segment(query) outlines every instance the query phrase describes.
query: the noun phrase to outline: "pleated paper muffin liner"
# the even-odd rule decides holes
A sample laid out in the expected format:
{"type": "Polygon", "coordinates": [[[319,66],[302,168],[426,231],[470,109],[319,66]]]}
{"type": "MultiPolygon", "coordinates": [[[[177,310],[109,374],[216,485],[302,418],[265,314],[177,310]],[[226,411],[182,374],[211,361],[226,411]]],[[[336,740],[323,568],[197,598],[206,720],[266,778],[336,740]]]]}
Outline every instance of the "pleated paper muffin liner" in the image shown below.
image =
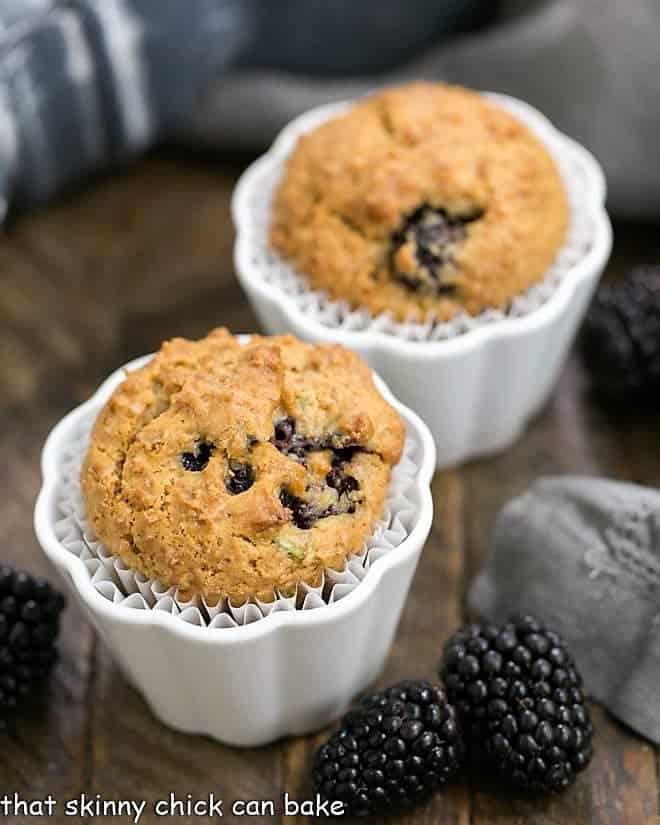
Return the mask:
{"type": "Polygon", "coordinates": [[[334,300],[324,291],[311,287],[304,274],[299,273],[272,249],[269,242],[273,197],[297,138],[345,111],[351,104],[334,104],[313,110],[290,124],[268,154],[254,165],[239,184],[234,205],[234,215],[240,233],[245,236],[249,270],[278,290],[284,300],[290,302],[307,318],[334,330],[349,332],[380,332],[408,341],[431,342],[455,338],[476,329],[510,318],[518,318],[531,314],[545,304],[572,270],[591,250],[596,229],[593,213],[583,208],[584,192],[591,189],[593,183],[581,157],[575,153],[575,145],[559,133],[538,113],[518,101],[494,95],[493,100],[526,124],[542,141],[556,162],[566,191],[570,215],[567,238],[543,280],[512,300],[507,310],[489,309],[476,316],[461,313],[445,323],[431,318],[424,322],[394,320],[388,312],[374,316],[364,309],[353,309],[346,301],[334,300]]]}
{"type": "Polygon", "coordinates": [[[228,600],[210,606],[203,598],[184,598],[175,587],[168,588],[127,567],[120,558],[110,553],[96,537],[87,518],[80,483],[80,472],[88,446],[95,413],[91,413],[79,422],[62,460],[60,480],[57,492],[58,518],[55,525],[56,536],[66,550],[81,559],[96,590],[113,604],[131,609],[164,611],[190,624],[211,628],[232,628],[262,620],[274,612],[321,609],[343,598],[354,590],[368,574],[372,565],[385,555],[394,551],[407,537],[415,524],[416,510],[411,495],[422,461],[422,444],[408,431],[401,461],[393,470],[383,514],[360,554],[349,556],[342,571],[327,570],[318,586],[299,584],[296,594],[289,596],[274,592],[272,601],[251,600],[241,605],[234,605],[228,600]]]}

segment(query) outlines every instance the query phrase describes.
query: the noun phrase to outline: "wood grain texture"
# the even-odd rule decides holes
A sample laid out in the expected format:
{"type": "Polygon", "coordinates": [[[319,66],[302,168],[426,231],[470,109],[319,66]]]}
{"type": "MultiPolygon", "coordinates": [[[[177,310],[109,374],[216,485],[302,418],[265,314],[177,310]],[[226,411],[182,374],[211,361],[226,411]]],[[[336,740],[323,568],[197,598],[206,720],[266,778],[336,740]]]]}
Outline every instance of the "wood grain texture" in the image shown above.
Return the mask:
{"type": "MultiPolygon", "coordinates": [[[[0,409],[1,555],[28,569],[53,574],[33,538],[31,523],[33,501],[39,486],[39,450],[47,432],[62,414],[85,398],[116,365],[157,347],[162,338],[174,335],[201,336],[211,327],[222,323],[235,332],[256,330],[256,321],[233,276],[229,198],[239,165],[160,154],[32,216],[17,218],[0,241],[0,382],[4,392],[0,409]]],[[[0,747],[0,789],[36,798],[51,792],[61,800],[84,793],[153,802],[171,792],[203,799],[211,791],[225,798],[280,799],[284,790],[297,799],[309,796],[309,765],[323,733],[257,750],[229,749],[204,738],[179,735],[158,722],[140,697],[126,682],[78,611],[70,606],[64,618],[61,660],[47,694],[22,718],[17,732],[0,747]]],[[[571,473],[602,475],[660,485],[659,424],[632,411],[612,415],[593,403],[577,358],[570,360],[553,400],[515,447],[500,456],[435,476],[433,488],[436,516],[381,684],[414,676],[434,677],[444,640],[464,617],[465,590],[487,553],[490,532],[498,509],[540,475],[571,473]]],[[[653,749],[596,708],[597,752],[593,765],[566,794],[541,804],[511,798],[485,777],[460,780],[425,806],[395,820],[410,825],[658,825],[658,757],[653,749]]],[[[632,265],[660,258],[660,235],[654,227],[620,227],[611,270],[615,275],[632,265]]],[[[309,817],[224,817],[227,822],[281,822],[304,825],[309,817]]],[[[187,817],[171,821],[204,823],[218,820],[187,817]]],[[[145,814],[142,823],[167,821],[145,814]]],[[[71,822],[59,815],[50,821],[71,822]]]]}

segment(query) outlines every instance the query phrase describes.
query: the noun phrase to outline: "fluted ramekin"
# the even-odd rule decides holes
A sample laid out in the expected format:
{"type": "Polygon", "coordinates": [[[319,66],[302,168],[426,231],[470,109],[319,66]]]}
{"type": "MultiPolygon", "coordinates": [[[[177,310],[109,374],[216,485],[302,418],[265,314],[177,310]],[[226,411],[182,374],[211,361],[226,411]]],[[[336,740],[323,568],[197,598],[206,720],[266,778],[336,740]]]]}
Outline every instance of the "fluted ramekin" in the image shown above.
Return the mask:
{"type": "Polygon", "coordinates": [[[138,359],[110,376],[88,401],[71,412],[51,431],[42,453],[43,485],[35,507],[35,531],[45,553],[61,573],[77,603],[82,607],[129,681],[142,693],[158,719],[183,732],[205,734],[232,745],[253,746],[318,729],[339,716],[357,694],[371,683],[383,668],[421,551],[431,528],[433,510],[430,485],[435,463],[433,438],[419,417],[396,400],[382,381],[375,375],[378,389],[406,422],[406,438],[418,470],[406,493],[408,509],[398,515],[408,523],[407,536],[398,546],[372,563],[358,586],[338,601],[313,609],[275,612],[251,624],[229,628],[195,626],[164,610],[138,609],[114,603],[95,588],[85,562],[64,546],[56,528],[62,517],[61,504],[65,459],[81,428],[94,418],[127,371],[141,366],[147,359],[138,359]]]}
{"type": "Polygon", "coordinates": [[[447,337],[410,335],[411,325],[396,325],[384,318],[352,321],[361,314],[335,303],[335,314],[318,311],[319,305],[330,306],[334,303],[304,283],[304,273],[290,290],[272,276],[272,262],[281,267],[276,255],[254,254],[266,244],[264,220],[255,220],[255,205],[269,198],[299,137],[347,109],[348,103],[319,107],[293,120],[282,132],[269,151],[245,171],[235,190],[232,207],[236,229],[235,262],[236,273],[264,329],[273,335],[288,331],[307,341],[337,341],[361,354],[386,381],[396,395],[417,412],[428,425],[436,442],[438,467],[451,466],[477,456],[493,453],[510,446],[549,398],[610,253],[613,235],[605,207],[606,182],[599,164],[587,150],[560,132],[539,112],[527,104],[504,95],[486,95],[524,122],[539,136],[557,162],[571,197],[572,231],[576,225],[589,234],[579,255],[564,248],[558,255],[559,276],[551,271],[546,283],[535,290],[534,309],[506,314],[490,313],[449,325],[447,337]]]}

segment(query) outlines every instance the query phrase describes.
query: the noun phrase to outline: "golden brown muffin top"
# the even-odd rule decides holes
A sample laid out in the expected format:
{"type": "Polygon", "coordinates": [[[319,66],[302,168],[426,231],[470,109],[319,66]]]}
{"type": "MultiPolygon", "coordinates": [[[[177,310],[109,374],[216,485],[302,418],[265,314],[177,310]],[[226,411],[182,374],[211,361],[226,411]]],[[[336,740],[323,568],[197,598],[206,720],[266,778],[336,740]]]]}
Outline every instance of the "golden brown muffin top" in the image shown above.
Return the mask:
{"type": "Polygon", "coordinates": [[[300,138],[290,157],[273,203],[272,246],[317,288],[375,314],[388,311],[398,320],[450,319],[460,311],[475,315],[489,308],[506,309],[513,298],[544,278],[566,236],[569,208],[558,169],[546,148],[521,121],[474,91],[437,83],[418,83],[387,90],[362,100],[345,113],[300,138]]]}
{"type": "Polygon", "coordinates": [[[290,594],[299,582],[318,584],[325,568],[342,569],[347,556],[360,551],[382,513],[392,466],[399,462],[404,442],[404,422],[376,390],[369,367],[356,355],[340,346],[305,344],[289,336],[270,338],[254,336],[245,345],[221,328],[200,341],[177,339],[167,342],[146,366],[129,374],[102,409],[95,423],[81,478],[88,517],[100,541],[130,567],[186,594],[201,594],[212,604],[227,596],[237,605],[249,598],[272,599],[274,590],[290,594]]]}

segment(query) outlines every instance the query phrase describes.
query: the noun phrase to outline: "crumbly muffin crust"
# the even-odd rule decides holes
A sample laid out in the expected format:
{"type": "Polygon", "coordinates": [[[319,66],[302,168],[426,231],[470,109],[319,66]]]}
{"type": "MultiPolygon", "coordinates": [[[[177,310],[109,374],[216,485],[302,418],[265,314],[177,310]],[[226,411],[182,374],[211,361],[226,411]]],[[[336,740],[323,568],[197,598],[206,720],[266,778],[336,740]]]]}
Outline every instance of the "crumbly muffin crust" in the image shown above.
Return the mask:
{"type": "Polygon", "coordinates": [[[270,338],[255,336],[245,345],[221,328],[199,341],[172,339],[145,367],[129,374],[99,413],[80,477],[88,517],[101,542],[133,569],[187,594],[202,594],[212,604],[227,596],[237,605],[250,598],[272,599],[274,590],[290,594],[299,582],[318,585],[324,569],[342,569],[347,556],[360,550],[382,513],[391,470],[401,456],[405,432],[402,420],[375,388],[369,368],[358,356],[338,345],[307,345],[289,336],[270,338]]]}
{"type": "Polygon", "coordinates": [[[271,245],[309,279],[312,285],[375,314],[388,311],[398,320],[450,319],[461,310],[473,315],[489,308],[506,309],[512,299],[542,279],[567,235],[568,213],[566,195],[557,167],[545,147],[522,122],[473,91],[441,84],[419,83],[387,90],[357,103],[347,113],[325,123],[298,141],[274,198],[271,245]]]}

